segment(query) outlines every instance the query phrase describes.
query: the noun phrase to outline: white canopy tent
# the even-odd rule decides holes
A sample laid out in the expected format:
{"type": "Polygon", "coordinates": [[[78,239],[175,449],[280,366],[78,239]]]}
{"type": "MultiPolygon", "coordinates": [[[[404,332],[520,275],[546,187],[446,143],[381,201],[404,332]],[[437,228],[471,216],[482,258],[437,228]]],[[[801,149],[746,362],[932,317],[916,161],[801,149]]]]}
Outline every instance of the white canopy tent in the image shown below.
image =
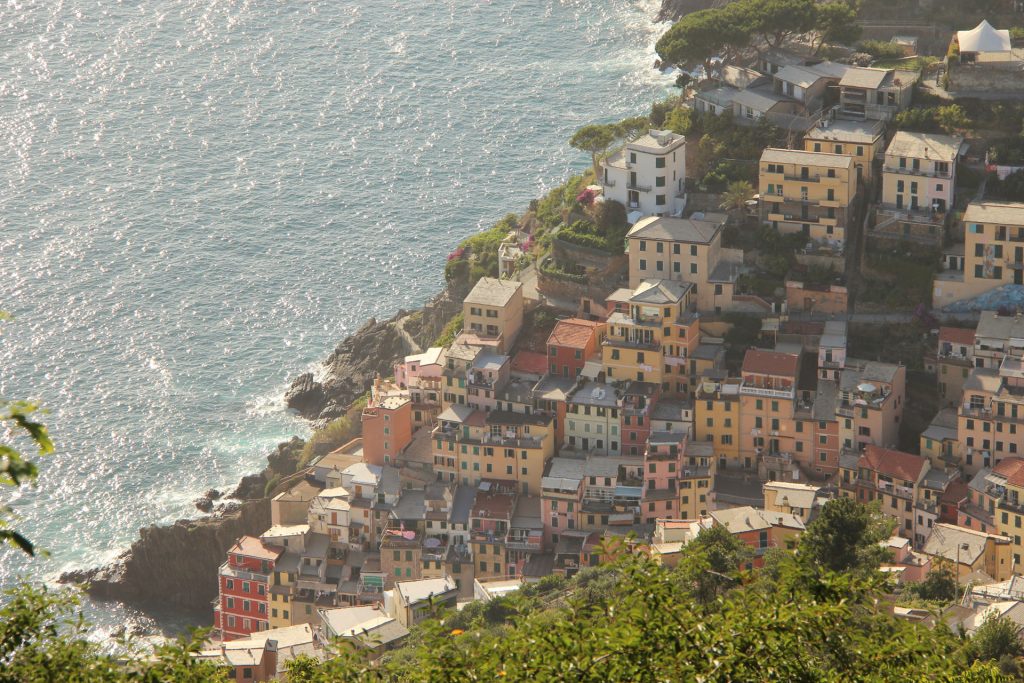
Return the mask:
{"type": "Polygon", "coordinates": [[[1009,61],[1013,58],[1009,30],[997,30],[984,19],[977,27],[968,31],[957,31],[957,41],[962,61],[986,62],[1009,61]]]}

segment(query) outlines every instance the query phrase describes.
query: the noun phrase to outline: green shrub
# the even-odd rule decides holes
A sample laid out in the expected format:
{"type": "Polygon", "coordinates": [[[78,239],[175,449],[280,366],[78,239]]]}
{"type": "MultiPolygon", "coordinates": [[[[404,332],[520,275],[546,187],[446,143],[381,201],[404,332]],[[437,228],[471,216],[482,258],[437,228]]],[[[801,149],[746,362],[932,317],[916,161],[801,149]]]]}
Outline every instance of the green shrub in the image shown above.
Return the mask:
{"type": "Polygon", "coordinates": [[[432,345],[446,347],[450,345],[461,330],[464,323],[464,315],[461,311],[448,322],[432,345]]]}
{"type": "Polygon", "coordinates": [[[857,46],[860,51],[869,54],[876,58],[896,58],[904,56],[904,51],[902,47],[893,43],[879,40],[867,40],[862,42],[857,46]]]}

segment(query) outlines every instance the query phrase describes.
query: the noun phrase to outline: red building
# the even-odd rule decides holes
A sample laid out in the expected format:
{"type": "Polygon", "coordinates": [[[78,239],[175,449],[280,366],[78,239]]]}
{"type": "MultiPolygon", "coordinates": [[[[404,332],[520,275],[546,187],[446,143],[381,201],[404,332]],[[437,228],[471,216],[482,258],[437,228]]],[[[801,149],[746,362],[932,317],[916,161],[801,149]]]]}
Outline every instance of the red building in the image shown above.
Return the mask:
{"type": "Polygon", "coordinates": [[[413,405],[407,391],[401,390],[396,386],[382,381],[378,375],[373,385],[370,399],[361,416],[362,428],[363,460],[370,465],[394,464],[398,455],[402,453],[411,442],[413,434],[413,405]]]}
{"type": "Polygon", "coordinates": [[[228,559],[219,569],[219,593],[217,605],[214,610],[214,624],[221,632],[223,640],[228,641],[247,636],[254,632],[268,630],[269,598],[271,580],[277,560],[284,553],[284,548],[265,544],[261,539],[250,536],[243,536],[228,550],[228,559]]]}
{"type": "Polygon", "coordinates": [[[547,341],[549,370],[551,375],[574,378],[580,374],[587,360],[598,352],[604,327],[604,323],[574,318],[557,321],[547,341]]]}

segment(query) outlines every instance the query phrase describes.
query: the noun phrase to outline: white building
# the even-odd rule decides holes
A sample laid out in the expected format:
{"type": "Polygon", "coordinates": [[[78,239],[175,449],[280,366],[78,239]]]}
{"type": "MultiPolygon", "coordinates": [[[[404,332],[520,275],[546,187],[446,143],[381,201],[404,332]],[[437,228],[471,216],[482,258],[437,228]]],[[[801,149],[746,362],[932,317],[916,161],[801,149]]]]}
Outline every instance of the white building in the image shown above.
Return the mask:
{"type": "Polygon", "coordinates": [[[681,215],[686,204],[685,185],[685,137],[671,132],[653,129],[612,154],[603,161],[601,182],[605,198],[623,203],[631,217],[632,222],[646,215],[681,215]]]}

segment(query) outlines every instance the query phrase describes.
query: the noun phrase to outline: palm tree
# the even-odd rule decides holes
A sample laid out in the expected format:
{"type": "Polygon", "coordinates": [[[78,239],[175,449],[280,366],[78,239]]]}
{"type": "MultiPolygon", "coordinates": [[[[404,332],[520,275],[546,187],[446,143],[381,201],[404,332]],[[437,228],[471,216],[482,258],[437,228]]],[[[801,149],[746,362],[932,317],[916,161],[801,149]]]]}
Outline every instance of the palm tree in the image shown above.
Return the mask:
{"type": "Polygon", "coordinates": [[[754,188],[748,181],[742,180],[738,180],[729,183],[728,187],[722,196],[720,207],[734,215],[742,216],[747,202],[753,198],[754,192],[754,188]]]}

